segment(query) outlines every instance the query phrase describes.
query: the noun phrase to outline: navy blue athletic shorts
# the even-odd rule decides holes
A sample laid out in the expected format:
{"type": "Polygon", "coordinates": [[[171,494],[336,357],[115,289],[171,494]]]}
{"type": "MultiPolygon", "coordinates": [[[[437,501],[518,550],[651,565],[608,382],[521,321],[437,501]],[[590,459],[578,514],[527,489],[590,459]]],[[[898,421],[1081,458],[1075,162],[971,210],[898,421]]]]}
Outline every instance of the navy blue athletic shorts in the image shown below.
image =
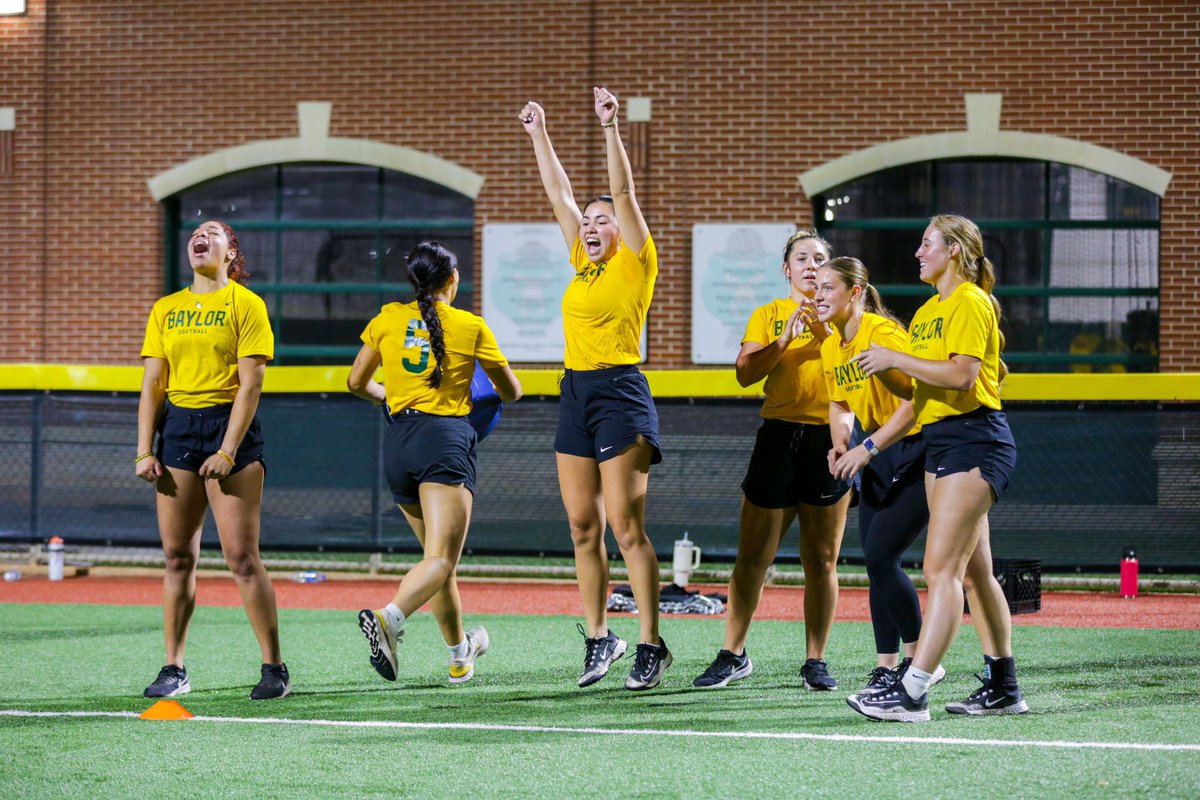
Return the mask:
{"type": "Polygon", "coordinates": [[[924,484],[924,468],[927,448],[921,434],[917,433],[900,440],[870,459],[865,468],[860,472],[861,482],[859,489],[863,502],[876,509],[883,507],[893,495],[910,482],[924,484]]]}
{"type": "Polygon", "coordinates": [[[394,501],[399,504],[419,504],[419,485],[426,482],[450,485],[464,485],[473,495],[475,490],[477,434],[465,417],[440,416],[408,410],[389,416],[390,424],[385,432],[384,449],[384,470],[394,501]]]}
{"type": "MultiPolygon", "coordinates": [[[[197,472],[206,460],[219,450],[227,430],[233,403],[203,408],[184,408],[167,401],[164,414],[158,426],[158,439],[155,455],[164,466],[197,472]]],[[[263,440],[259,419],[255,414],[236,453],[231,475],[256,462],[265,463],[263,457],[263,440]]]]}
{"type": "Polygon", "coordinates": [[[979,468],[982,476],[991,487],[994,501],[998,501],[1008,486],[1017,461],[1017,448],[1005,415],[1002,411],[981,407],[969,413],[945,418],[921,428],[927,449],[924,471],[940,477],[979,468]]]}
{"type": "Polygon", "coordinates": [[[830,426],[798,423],[775,419],[764,419],[758,432],[746,475],[741,486],[747,500],[754,505],[766,509],[790,508],[800,503],[817,506],[832,506],[849,490],[850,485],[833,477],[828,467],[828,453],[832,446],[830,426]]]}
{"type": "Polygon", "coordinates": [[[646,378],[634,365],[584,371],[566,370],[560,385],[560,413],[555,440],[555,452],[594,459],[599,463],[614,457],[636,442],[640,434],[652,447],[651,464],[661,463],[662,457],[659,441],[659,420],[646,378]]]}

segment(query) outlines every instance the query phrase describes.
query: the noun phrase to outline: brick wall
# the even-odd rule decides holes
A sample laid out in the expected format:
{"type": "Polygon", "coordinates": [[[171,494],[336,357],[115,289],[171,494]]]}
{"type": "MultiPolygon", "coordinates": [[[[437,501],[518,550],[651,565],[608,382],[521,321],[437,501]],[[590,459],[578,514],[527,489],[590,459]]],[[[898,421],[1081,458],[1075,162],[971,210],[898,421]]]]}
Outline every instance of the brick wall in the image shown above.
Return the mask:
{"type": "Polygon", "coordinates": [[[1200,370],[1200,270],[1200,150],[1200,12],[1194,3],[1129,0],[996,0],[857,2],[588,2],[584,0],[339,3],[125,0],[93,4],[31,0],[27,17],[0,19],[0,106],[17,108],[11,174],[0,175],[0,361],[135,363],[146,313],[161,289],[161,217],[145,179],[202,154],[251,141],[296,135],[296,102],[326,99],[334,103],[330,135],[380,141],[432,153],[485,175],[477,222],[550,221],[529,143],[514,116],[527,98],[543,103],[556,147],[580,197],[605,188],[602,139],[591,109],[590,86],[605,83],[620,96],[653,98],[646,167],[634,177],[661,254],[662,271],[650,320],[652,368],[688,366],[691,226],[698,222],[811,220],[811,211],[796,178],[821,163],[882,141],[965,128],[964,92],[1002,92],[1002,128],[1081,140],[1137,157],[1174,174],[1161,211],[1161,364],[1164,371],[1200,370]]]}

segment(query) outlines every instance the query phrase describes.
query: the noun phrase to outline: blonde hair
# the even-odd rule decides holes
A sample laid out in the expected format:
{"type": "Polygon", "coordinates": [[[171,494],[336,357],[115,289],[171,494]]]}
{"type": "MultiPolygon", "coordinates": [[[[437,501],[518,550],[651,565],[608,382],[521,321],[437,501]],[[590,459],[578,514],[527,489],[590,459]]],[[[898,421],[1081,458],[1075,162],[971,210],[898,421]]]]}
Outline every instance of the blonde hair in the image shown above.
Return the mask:
{"type": "MultiPolygon", "coordinates": [[[[941,235],[948,248],[952,244],[959,244],[959,253],[950,257],[956,272],[963,280],[976,284],[988,295],[997,317],[999,347],[1002,352],[1007,340],[999,328],[999,322],[1002,317],[1001,307],[993,292],[996,281],[994,264],[984,255],[983,239],[979,228],[974,222],[963,216],[948,214],[939,214],[931,218],[930,223],[941,235]]],[[[1003,359],[999,359],[999,379],[1003,380],[1009,370],[1003,359]]]]}
{"type": "Polygon", "coordinates": [[[813,229],[800,229],[791,235],[785,244],[783,252],[783,263],[787,263],[793,245],[800,241],[809,240],[814,240],[823,246],[828,256],[832,259],[833,253],[833,247],[813,229]]]}

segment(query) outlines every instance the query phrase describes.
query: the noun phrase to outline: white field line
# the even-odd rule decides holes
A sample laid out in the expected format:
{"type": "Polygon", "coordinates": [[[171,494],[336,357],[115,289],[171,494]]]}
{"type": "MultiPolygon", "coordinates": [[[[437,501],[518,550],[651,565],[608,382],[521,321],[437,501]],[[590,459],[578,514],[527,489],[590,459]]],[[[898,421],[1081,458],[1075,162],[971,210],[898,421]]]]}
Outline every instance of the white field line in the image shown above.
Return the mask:
{"type": "MultiPolygon", "coordinates": [[[[584,727],[567,727],[473,723],[425,723],[394,721],[365,721],[195,716],[187,722],[207,722],[365,728],[549,733],[585,735],[677,737],[883,743],[925,744],[988,747],[1014,747],[1148,751],[1177,751],[1200,752],[1200,744],[1011,740],[897,736],[866,736],[843,734],[817,734],[798,732],[711,731],[647,729],[619,729],[584,727]]],[[[93,717],[122,718],[138,718],[137,712],[97,712],[79,711],[47,712],[0,709],[0,717],[82,718],[93,717]]]]}

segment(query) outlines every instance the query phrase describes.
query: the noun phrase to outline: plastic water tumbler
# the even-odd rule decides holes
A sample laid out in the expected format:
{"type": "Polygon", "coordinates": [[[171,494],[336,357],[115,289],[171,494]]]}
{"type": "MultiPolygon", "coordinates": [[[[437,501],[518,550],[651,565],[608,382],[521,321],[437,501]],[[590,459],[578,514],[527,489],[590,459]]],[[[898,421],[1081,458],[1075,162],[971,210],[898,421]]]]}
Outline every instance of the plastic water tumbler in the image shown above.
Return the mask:
{"type": "Polygon", "coordinates": [[[1138,589],[1139,564],[1135,552],[1132,548],[1125,548],[1120,566],[1120,596],[1124,598],[1133,598],[1137,596],[1138,589]]]}
{"type": "Polygon", "coordinates": [[[323,582],[326,580],[326,576],[323,572],[309,571],[303,571],[294,574],[292,580],[297,583],[312,584],[323,582]]]}
{"type": "Polygon", "coordinates": [[[688,539],[688,533],[685,532],[682,539],[674,542],[672,569],[674,583],[678,586],[686,588],[692,571],[700,566],[701,549],[688,539]]]}
{"type": "Polygon", "coordinates": [[[50,581],[61,581],[64,577],[64,542],[59,536],[50,537],[47,547],[48,553],[48,576],[50,581]]]}

